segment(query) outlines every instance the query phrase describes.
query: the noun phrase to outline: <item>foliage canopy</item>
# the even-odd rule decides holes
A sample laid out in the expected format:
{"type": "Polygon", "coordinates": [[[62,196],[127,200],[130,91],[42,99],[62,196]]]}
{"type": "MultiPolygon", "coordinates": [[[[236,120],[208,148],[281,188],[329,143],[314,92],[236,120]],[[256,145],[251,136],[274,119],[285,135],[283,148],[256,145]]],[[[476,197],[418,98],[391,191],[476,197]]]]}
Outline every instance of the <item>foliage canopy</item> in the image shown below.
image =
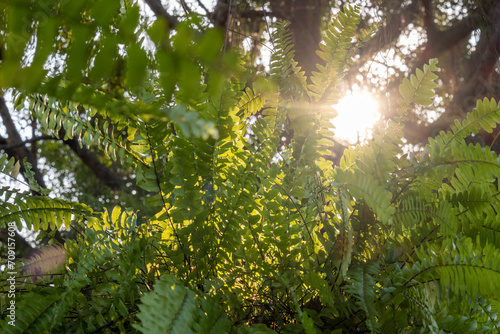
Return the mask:
{"type": "MultiPolygon", "coordinates": [[[[222,51],[223,37],[216,29],[198,33],[196,17],[179,24],[174,34],[162,18],[148,26],[141,23],[139,7],[131,1],[5,1],[0,6],[2,58],[0,65],[0,86],[15,91],[17,107],[29,103],[33,115],[48,134],[77,138],[81,145],[99,147],[114,161],[135,171],[137,185],[148,193],[142,200],[152,214],[144,217],[133,209],[117,207],[100,211],[83,204],[56,198],[36,183],[27,161],[23,164],[29,192],[9,186],[1,187],[0,225],[38,231],[66,227],[78,232],[61,246],[48,246],[31,258],[5,270],[1,282],[7,282],[8,272],[16,272],[15,326],[9,325],[9,317],[0,322],[5,333],[69,332],[74,333],[116,332],[171,333],[346,332],[405,333],[420,332],[491,333],[499,331],[500,251],[499,192],[500,160],[489,148],[467,144],[465,138],[481,129],[491,131],[500,120],[500,104],[494,100],[482,99],[464,121],[431,139],[420,155],[406,154],[400,137],[405,116],[417,104],[431,104],[438,68],[435,58],[401,83],[400,115],[366,145],[346,149],[338,167],[325,159],[332,139],[331,119],[336,115],[330,106],[339,99],[339,87],[351,61],[352,52],[372,34],[358,35],[359,9],[347,6],[329,26],[317,55],[325,61],[308,81],[294,60],[291,39],[286,23],[277,24],[273,38],[275,46],[269,77],[248,78],[236,53],[222,51]],[[292,142],[283,144],[282,133],[293,132],[292,142]],[[21,22],[37,22],[28,29],[21,22]],[[60,268],[61,257],[66,257],[64,268],[60,268]]],[[[1,172],[16,179],[16,162],[4,156],[0,161],[1,172]]],[[[2,285],[2,298],[7,299],[8,285],[2,285]]]]}

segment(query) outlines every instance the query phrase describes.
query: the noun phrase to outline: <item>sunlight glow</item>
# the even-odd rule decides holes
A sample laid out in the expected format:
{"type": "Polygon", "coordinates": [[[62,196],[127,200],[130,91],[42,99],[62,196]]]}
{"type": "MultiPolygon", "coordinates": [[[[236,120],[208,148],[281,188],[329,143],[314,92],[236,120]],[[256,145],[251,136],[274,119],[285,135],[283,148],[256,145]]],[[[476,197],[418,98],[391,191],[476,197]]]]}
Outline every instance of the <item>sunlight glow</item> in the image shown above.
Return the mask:
{"type": "Polygon", "coordinates": [[[357,89],[353,89],[353,92],[341,99],[337,105],[333,106],[338,113],[338,115],[335,119],[331,120],[335,127],[335,137],[340,140],[351,144],[355,144],[361,142],[370,137],[370,130],[376,122],[380,119],[380,115],[378,111],[378,104],[371,94],[365,91],[357,89]]]}

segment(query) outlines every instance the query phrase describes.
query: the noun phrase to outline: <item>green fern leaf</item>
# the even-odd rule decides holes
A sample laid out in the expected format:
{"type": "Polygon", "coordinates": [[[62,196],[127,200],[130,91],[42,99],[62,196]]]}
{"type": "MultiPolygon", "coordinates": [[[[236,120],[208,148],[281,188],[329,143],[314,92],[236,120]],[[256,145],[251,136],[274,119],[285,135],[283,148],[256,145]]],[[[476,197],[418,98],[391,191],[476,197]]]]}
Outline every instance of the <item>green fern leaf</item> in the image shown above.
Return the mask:
{"type": "Polygon", "coordinates": [[[469,238],[462,241],[448,240],[444,240],[442,245],[432,251],[423,246],[415,251],[420,260],[412,268],[413,273],[411,278],[404,285],[415,284],[415,280],[422,282],[438,281],[443,291],[451,291],[459,295],[467,294],[471,298],[479,294],[484,297],[498,298],[500,294],[500,252],[496,247],[489,245],[479,248],[469,238]]]}
{"type": "Polygon", "coordinates": [[[342,82],[348,64],[352,62],[350,49],[353,45],[352,44],[360,18],[358,7],[346,6],[344,12],[340,12],[337,19],[331,22],[325,34],[323,41],[320,45],[320,49],[317,53],[321,59],[325,61],[325,65],[317,65],[318,71],[313,72],[311,79],[312,84],[308,85],[309,91],[309,95],[313,101],[323,104],[332,105],[338,101],[339,97],[338,87],[342,82]]]}
{"type": "Polygon", "coordinates": [[[435,80],[438,78],[436,74],[432,73],[438,70],[437,66],[438,60],[436,59],[429,59],[429,65],[425,64],[423,70],[417,69],[415,74],[410,75],[410,79],[406,78],[403,79],[403,83],[398,87],[402,98],[398,102],[400,106],[399,114],[404,116],[412,103],[420,104],[426,106],[431,104],[434,96],[433,89],[437,87],[435,80]]]}
{"type": "Polygon", "coordinates": [[[380,316],[376,305],[376,289],[377,285],[375,283],[374,277],[380,273],[380,269],[377,263],[372,262],[368,263],[356,264],[350,268],[347,274],[347,280],[348,284],[344,289],[347,293],[354,295],[357,299],[356,303],[366,314],[368,327],[373,333],[377,333],[379,330],[379,325],[377,318],[380,316]]]}
{"type": "Polygon", "coordinates": [[[23,296],[21,301],[16,303],[15,319],[9,324],[10,317],[0,321],[0,326],[3,330],[2,333],[10,334],[25,333],[44,334],[61,323],[62,318],[56,318],[58,306],[61,298],[61,291],[53,288],[45,288],[35,292],[31,292],[23,296]]]}
{"type": "Polygon", "coordinates": [[[345,171],[337,170],[336,182],[340,184],[345,184],[346,189],[348,189],[352,196],[357,199],[360,198],[364,199],[369,206],[383,222],[387,223],[389,222],[394,211],[394,208],[391,204],[391,194],[376,180],[360,171],[348,170],[345,171]]]}
{"type": "Polygon", "coordinates": [[[500,121],[500,101],[498,104],[494,98],[490,100],[485,98],[482,100],[477,100],[476,107],[472,112],[468,113],[465,119],[461,122],[457,120],[451,126],[451,131],[446,132],[442,132],[434,139],[440,143],[441,150],[443,150],[453,143],[468,136],[472,133],[477,133],[481,128],[490,133],[491,133],[500,121]]]}
{"type": "Polygon", "coordinates": [[[273,34],[272,38],[275,45],[274,51],[271,56],[270,67],[271,80],[278,84],[279,89],[282,96],[295,100],[300,100],[307,95],[307,90],[306,79],[304,73],[294,60],[294,53],[291,33],[289,30],[289,22],[285,21],[276,23],[276,30],[273,34]]]}
{"type": "Polygon", "coordinates": [[[192,290],[186,287],[178,280],[172,276],[164,274],[156,283],[153,291],[146,294],[141,298],[142,304],[139,305],[140,312],[137,316],[141,321],[141,325],[134,325],[135,328],[144,333],[195,333],[224,333],[229,331],[230,323],[225,315],[216,307],[214,303],[204,298],[200,299],[192,290]]]}

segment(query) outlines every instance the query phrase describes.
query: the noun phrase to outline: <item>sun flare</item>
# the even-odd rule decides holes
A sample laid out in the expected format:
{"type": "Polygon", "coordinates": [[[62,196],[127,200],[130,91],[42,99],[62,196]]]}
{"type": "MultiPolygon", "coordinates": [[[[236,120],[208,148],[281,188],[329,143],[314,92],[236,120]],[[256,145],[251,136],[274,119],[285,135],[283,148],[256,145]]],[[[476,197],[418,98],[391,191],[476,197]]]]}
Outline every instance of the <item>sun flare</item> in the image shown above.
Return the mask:
{"type": "Polygon", "coordinates": [[[340,140],[353,144],[366,139],[370,137],[370,130],[376,122],[381,118],[378,109],[378,104],[371,94],[362,90],[354,90],[351,94],[347,95],[341,99],[337,105],[333,106],[338,113],[338,116],[331,121],[335,127],[335,137],[340,140]]]}

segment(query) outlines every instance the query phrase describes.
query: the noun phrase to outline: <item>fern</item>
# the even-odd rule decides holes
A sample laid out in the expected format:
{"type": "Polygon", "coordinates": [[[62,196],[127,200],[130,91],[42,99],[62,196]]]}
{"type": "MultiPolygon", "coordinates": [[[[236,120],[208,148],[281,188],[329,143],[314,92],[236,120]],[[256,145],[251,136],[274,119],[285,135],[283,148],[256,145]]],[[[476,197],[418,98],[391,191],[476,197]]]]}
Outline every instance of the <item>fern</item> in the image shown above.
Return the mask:
{"type": "Polygon", "coordinates": [[[345,290],[350,294],[356,296],[359,307],[365,312],[367,319],[367,326],[372,332],[378,332],[379,325],[376,319],[380,316],[376,307],[376,285],[373,276],[379,274],[380,270],[377,263],[370,263],[366,264],[362,264],[354,266],[351,268],[348,274],[347,282],[352,284],[346,286],[345,290]]]}
{"type": "Polygon", "coordinates": [[[58,289],[46,288],[25,295],[22,301],[16,302],[15,307],[16,307],[15,318],[11,324],[8,323],[9,318],[0,321],[1,326],[3,329],[3,333],[46,333],[47,330],[50,331],[61,323],[62,319],[59,317],[55,317],[58,304],[61,298],[60,292],[58,289]]]}
{"type": "Polygon", "coordinates": [[[306,96],[307,90],[306,79],[304,73],[293,59],[295,53],[293,49],[292,37],[289,28],[289,22],[276,23],[276,30],[273,34],[272,39],[275,46],[275,50],[271,56],[270,65],[270,71],[271,79],[277,83],[282,96],[290,99],[299,100],[306,96]]]}
{"type": "Polygon", "coordinates": [[[394,211],[394,207],[390,205],[391,199],[390,193],[386,190],[377,182],[367,175],[350,171],[338,171],[337,174],[336,180],[341,186],[345,185],[354,198],[363,198],[369,206],[374,208],[382,221],[389,222],[391,216],[394,211]]]}
{"type": "Polygon", "coordinates": [[[141,298],[142,303],[138,308],[142,311],[137,315],[141,321],[141,325],[133,326],[144,333],[158,332],[175,333],[221,333],[228,332],[231,324],[227,318],[216,306],[210,299],[197,296],[195,292],[183,286],[181,282],[169,275],[163,275],[155,284],[154,290],[146,294],[141,298]],[[158,309],[162,310],[161,317],[158,316],[158,309]]]}
{"type": "MultiPolygon", "coordinates": [[[[18,179],[18,175],[20,170],[20,162],[16,161],[14,157],[8,159],[8,155],[2,154],[0,158],[0,172],[16,182],[16,183],[21,184],[27,187],[34,192],[46,195],[51,192],[50,191],[39,186],[34,178],[34,173],[31,168],[31,164],[25,159],[23,162],[24,170],[25,168],[24,175],[28,183],[26,183],[18,179]]],[[[8,197],[4,200],[7,201],[8,197]]]]}
{"type": "Polygon", "coordinates": [[[57,245],[47,246],[38,250],[34,253],[30,255],[26,262],[23,266],[21,270],[21,274],[33,277],[36,282],[37,276],[43,276],[52,274],[59,271],[63,268],[66,261],[66,253],[65,249],[61,246],[57,245]]]}
{"type": "MultiPolygon", "coordinates": [[[[347,149],[336,168],[324,158],[332,144],[331,107],[340,97],[339,89],[355,49],[374,31],[356,33],[360,17],[358,7],[348,7],[329,25],[318,53],[322,61],[307,86],[305,76],[295,61],[291,36],[286,22],[276,24],[270,75],[251,81],[241,73],[241,61],[233,52],[219,53],[224,39],[217,31],[195,32],[196,18],[179,24],[174,35],[166,30],[162,19],[143,27],[137,3],[113,1],[55,2],[47,27],[40,24],[42,5],[35,1],[27,12],[18,2],[0,13],[7,23],[0,28],[6,44],[0,68],[1,89],[18,89],[17,107],[28,101],[42,131],[104,152],[107,158],[135,171],[136,184],[149,194],[138,199],[151,215],[120,207],[96,212],[85,205],[46,196],[36,196],[9,186],[1,186],[0,225],[40,231],[69,226],[77,235],[62,246],[47,246],[17,267],[24,276],[36,276],[36,280],[18,280],[18,327],[12,330],[86,333],[91,332],[301,332],[480,332],[497,331],[500,272],[497,180],[500,176],[498,156],[488,148],[466,143],[466,137],[483,129],[490,132],[499,120],[497,101],[483,99],[466,119],[430,140],[422,154],[405,154],[401,138],[402,120],[415,104],[430,105],[436,85],[437,60],[433,60],[401,83],[400,116],[366,144],[347,149]],[[34,62],[26,65],[10,37],[21,35],[18,46],[35,49],[34,62]],[[46,72],[43,65],[58,52],[67,54],[60,68],[46,72]],[[51,48],[62,30],[72,35],[69,44],[51,48]],[[148,36],[155,45],[146,51],[141,47],[138,37],[148,36]],[[38,22],[23,33],[15,22],[38,22]]],[[[0,157],[0,172],[19,184],[16,161],[0,157]]],[[[25,164],[27,184],[33,193],[48,194],[34,180],[29,164],[25,164]]],[[[2,299],[9,287],[1,286],[2,299]]]]}
{"type": "Polygon", "coordinates": [[[52,228],[60,228],[63,224],[67,229],[74,218],[80,219],[84,217],[92,217],[92,210],[85,205],[68,201],[38,196],[26,197],[15,196],[13,203],[5,203],[0,208],[0,223],[3,227],[7,222],[15,221],[19,230],[22,230],[24,223],[28,229],[33,229],[34,231],[45,230],[50,226],[52,228]]]}
{"type": "Polygon", "coordinates": [[[471,297],[481,294],[483,296],[490,296],[497,295],[500,270],[500,264],[499,251],[495,247],[487,245],[479,253],[475,250],[471,239],[466,239],[462,242],[453,243],[452,241],[444,242],[442,246],[443,254],[430,256],[427,249],[424,253],[424,247],[416,251],[420,261],[413,266],[412,270],[414,273],[405,284],[416,284],[415,280],[424,282],[439,279],[439,283],[444,291],[449,290],[460,295],[466,293],[471,297]],[[451,247],[449,251],[447,249],[451,247]]]}
{"type": "Polygon", "coordinates": [[[338,18],[330,24],[324,38],[324,44],[320,44],[320,49],[317,53],[321,59],[325,61],[326,65],[317,65],[318,71],[313,73],[311,78],[312,84],[308,86],[310,98],[319,103],[333,105],[338,101],[339,95],[338,87],[340,84],[348,64],[352,63],[350,49],[352,46],[352,41],[356,33],[356,29],[359,23],[359,9],[356,7],[345,6],[344,12],[340,12],[338,18]]]}
{"type": "Polygon", "coordinates": [[[435,81],[438,77],[433,72],[438,70],[437,66],[438,60],[436,59],[430,59],[429,64],[424,65],[423,71],[419,69],[416,70],[416,75],[412,74],[409,79],[404,77],[403,82],[399,87],[399,90],[402,98],[398,102],[400,106],[399,111],[400,115],[405,115],[411,104],[412,103],[418,104],[426,106],[431,104],[434,96],[433,89],[437,87],[435,81]]]}
{"type": "Polygon", "coordinates": [[[441,132],[436,139],[442,144],[444,149],[457,140],[464,138],[472,133],[475,133],[481,129],[491,133],[496,126],[500,121],[500,105],[493,99],[489,100],[485,98],[482,100],[477,100],[476,107],[471,113],[468,113],[466,118],[461,122],[456,119],[454,123],[451,127],[452,131],[447,133],[441,132]]]}

